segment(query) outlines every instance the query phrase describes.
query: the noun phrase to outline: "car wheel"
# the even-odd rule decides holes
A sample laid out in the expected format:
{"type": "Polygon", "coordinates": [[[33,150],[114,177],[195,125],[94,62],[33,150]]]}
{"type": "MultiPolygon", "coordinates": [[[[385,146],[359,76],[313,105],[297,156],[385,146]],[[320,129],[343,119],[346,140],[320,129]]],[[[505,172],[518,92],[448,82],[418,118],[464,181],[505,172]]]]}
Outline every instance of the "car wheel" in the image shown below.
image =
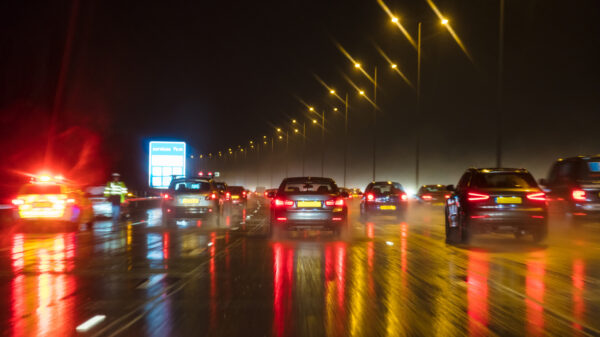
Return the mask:
{"type": "Polygon", "coordinates": [[[459,243],[461,240],[460,226],[456,227],[450,227],[449,225],[449,221],[447,213],[446,214],[445,220],[446,238],[446,243],[453,244],[459,243]]]}
{"type": "Polygon", "coordinates": [[[534,229],[532,233],[532,238],[534,243],[538,243],[546,239],[548,230],[547,225],[546,223],[538,228],[534,229]]]}
{"type": "Polygon", "coordinates": [[[465,220],[466,216],[463,214],[461,214],[460,222],[459,223],[461,243],[465,244],[469,244],[472,238],[471,230],[468,221],[465,220]]]}

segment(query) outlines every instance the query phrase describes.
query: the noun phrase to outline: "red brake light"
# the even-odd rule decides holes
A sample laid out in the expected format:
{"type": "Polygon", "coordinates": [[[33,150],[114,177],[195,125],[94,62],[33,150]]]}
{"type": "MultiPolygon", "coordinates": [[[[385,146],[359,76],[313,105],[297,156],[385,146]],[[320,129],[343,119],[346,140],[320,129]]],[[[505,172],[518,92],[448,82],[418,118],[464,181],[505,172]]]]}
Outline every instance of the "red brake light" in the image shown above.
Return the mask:
{"type": "Polygon", "coordinates": [[[225,195],[227,201],[228,200],[229,200],[231,196],[230,192],[226,192],[226,197],[225,195]]]}
{"type": "Polygon", "coordinates": [[[274,199],[274,205],[277,207],[284,207],[282,206],[290,207],[294,205],[294,201],[292,200],[288,200],[274,199]]]}
{"type": "Polygon", "coordinates": [[[166,200],[172,200],[173,198],[172,196],[167,193],[166,193],[162,195],[163,199],[166,200]]]}
{"type": "Polygon", "coordinates": [[[577,201],[585,201],[586,199],[586,192],[583,190],[573,190],[572,193],[572,198],[577,201]]]}
{"type": "Polygon", "coordinates": [[[340,198],[335,201],[335,206],[344,206],[344,199],[342,198],[340,198]]]}
{"type": "Polygon", "coordinates": [[[243,197],[246,197],[247,195],[246,191],[243,191],[242,194],[243,197]]]}
{"type": "Polygon", "coordinates": [[[325,205],[328,206],[334,206],[335,202],[335,200],[331,199],[333,200],[329,200],[325,201],[325,205]]]}
{"type": "Polygon", "coordinates": [[[529,193],[526,195],[527,199],[534,201],[546,201],[546,196],[544,192],[538,192],[534,193],[529,193]]]}
{"type": "Polygon", "coordinates": [[[366,197],[367,200],[369,201],[373,201],[375,198],[373,194],[372,193],[368,193],[366,197]]]}
{"type": "Polygon", "coordinates": [[[216,193],[212,193],[210,196],[211,201],[212,200],[216,200],[217,198],[217,197],[216,193]]]}
{"type": "Polygon", "coordinates": [[[402,193],[400,197],[402,201],[407,201],[408,199],[408,198],[407,194],[402,193]]]}
{"type": "Polygon", "coordinates": [[[451,195],[449,194],[448,194],[444,195],[445,200],[446,199],[449,199],[451,195]]]}
{"type": "Polygon", "coordinates": [[[467,199],[470,201],[482,201],[487,200],[491,197],[489,195],[481,193],[468,192],[467,195],[467,199]]]}
{"type": "Polygon", "coordinates": [[[423,194],[422,199],[427,200],[431,200],[432,198],[432,196],[430,195],[424,195],[423,194]]]}

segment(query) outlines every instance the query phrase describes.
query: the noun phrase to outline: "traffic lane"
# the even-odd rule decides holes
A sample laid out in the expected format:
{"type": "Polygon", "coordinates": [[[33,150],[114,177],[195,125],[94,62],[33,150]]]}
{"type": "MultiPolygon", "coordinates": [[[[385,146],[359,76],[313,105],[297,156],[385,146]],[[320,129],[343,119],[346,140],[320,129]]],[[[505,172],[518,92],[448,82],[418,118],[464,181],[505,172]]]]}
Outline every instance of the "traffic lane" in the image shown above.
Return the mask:
{"type": "Polygon", "coordinates": [[[206,262],[207,251],[210,244],[231,241],[236,232],[249,233],[254,221],[224,220],[223,225],[215,226],[193,219],[184,220],[168,227],[163,224],[159,210],[148,210],[142,219],[137,219],[114,226],[110,221],[96,221],[93,231],[76,232],[11,233],[9,243],[0,248],[3,266],[0,278],[0,288],[5,296],[7,309],[0,314],[2,326],[13,335],[69,335],[74,333],[76,326],[94,315],[102,314],[107,316],[107,320],[133,312],[143,306],[156,295],[157,287],[172,288],[199,265],[206,262]]]}
{"type": "MultiPolygon", "coordinates": [[[[180,292],[168,297],[125,332],[139,332],[150,335],[174,334],[237,335],[245,334],[287,336],[326,335],[338,336],[359,335],[544,335],[598,335],[598,325],[593,315],[599,311],[598,283],[594,273],[598,270],[597,250],[575,251],[571,248],[582,234],[573,233],[575,239],[564,240],[564,232],[551,232],[548,245],[535,245],[524,240],[518,241],[509,236],[482,236],[477,238],[472,246],[451,247],[443,242],[443,208],[411,207],[407,221],[399,223],[392,218],[378,218],[366,224],[356,221],[357,208],[353,204],[350,229],[341,241],[328,232],[311,231],[291,232],[276,240],[242,238],[239,246],[214,247],[222,255],[211,255],[210,263],[204,267],[204,275],[191,282],[180,292]]],[[[592,243],[594,239],[592,230],[587,239],[592,243]]]]}

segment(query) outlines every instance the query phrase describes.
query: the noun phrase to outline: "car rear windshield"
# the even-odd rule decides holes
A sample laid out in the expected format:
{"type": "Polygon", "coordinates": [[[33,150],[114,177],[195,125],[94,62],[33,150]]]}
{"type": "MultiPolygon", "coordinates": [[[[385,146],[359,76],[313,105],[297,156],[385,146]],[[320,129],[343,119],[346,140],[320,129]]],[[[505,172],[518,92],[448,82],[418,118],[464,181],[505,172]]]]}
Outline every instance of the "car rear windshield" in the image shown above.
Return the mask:
{"type": "Polygon", "coordinates": [[[174,182],[171,189],[178,193],[190,193],[206,192],[211,190],[211,184],[205,181],[180,181],[178,182],[174,182]]]}
{"type": "Polygon", "coordinates": [[[428,192],[439,192],[444,190],[444,188],[443,187],[435,186],[424,186],[423,189],[423,191],[428,192]]]}
{"type": "Polygon", "coordinates": [[[282,190],[287,193],[337,193],[338,189],[337,185],[331,181],[310,181],[289,181],[284,183],[284,186],[282,186],[282,190]]]}
{"type": "Polygon", "coordinates": [[[39,185],[28,185],[24,186],[20,192],[20,194],[61,194],[60,186],[58,185],[45,185],[41,184],[39,185]]]}
{"type": "Polygon", "coordinates": [[[373,184],[368,190],[368,192],[374,193],[376,195],[381,195],[394,194],[402,192],[402,191],[399,187],[399,185],[390,184],[386,183],[383,183],[379,184],[373,184]]]}
{"type": "Polygon", "coordinates": [[[242,187],[235,186],[231,186],[227,188],[230,193],[237,194],[241,194],[244,190],[244,188],[242,187]]]}
{"type": "Polygon", "coordinates": [[[494,173],[479,174],[474,176],[471,185],[472,187],[487,188],[533,188],[538,186],[535,180],[529,173],[507,172],[492,172],[494,173]]]}
{"type": "Polygon", "coordinates": [[[591,180],[595,180],[600,179],[600,161],[587,161],[586,164],[586,170],[584,170],[582,179],[591,180]]]}

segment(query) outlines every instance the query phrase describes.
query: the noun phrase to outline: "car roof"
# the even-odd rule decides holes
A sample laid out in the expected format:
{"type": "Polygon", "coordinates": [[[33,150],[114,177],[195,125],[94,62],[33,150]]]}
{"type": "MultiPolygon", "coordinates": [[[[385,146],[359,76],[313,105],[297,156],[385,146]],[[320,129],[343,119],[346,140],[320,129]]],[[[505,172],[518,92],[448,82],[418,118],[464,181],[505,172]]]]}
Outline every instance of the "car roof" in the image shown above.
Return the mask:
{"type": "Polygon", "coordinates": [[[391,184],[400,184],[399,182],[391,181],[374,181],[370,183],[374,185],[391,184]]]}
{"type": "Polygon", "coordinates": [[[422,185],[422,187],[443,187],[446,185],[440,184],[429,184],[425,185],[422,185]]]}
{"type": "Polygon", "coordinates": [[[582,155],[564,158],[560,158],[556,161],[575,161],[579,160],[583,161],[594,160],[600,160],[600,154],[596,154],[598,155],[588,155],[586,156],[582,155]]]}
{"type": "Polygon", "coordinates": [[[297,182],[314,181],[322,181],[333,182],[335,181],[331,178],[323,177],[314,177],[308,176],[306,177],[295,177],[285,178],[284,181],[287,182],[292,182],[299,181],[297,182]]]}
{"type": "Polygon", "coordinates": [[[497,173],[505,172],[524,173],[528,173],[527,169],[521,168],[469,168],[468,171],[469,171],[482,174],[497,173]]]}

